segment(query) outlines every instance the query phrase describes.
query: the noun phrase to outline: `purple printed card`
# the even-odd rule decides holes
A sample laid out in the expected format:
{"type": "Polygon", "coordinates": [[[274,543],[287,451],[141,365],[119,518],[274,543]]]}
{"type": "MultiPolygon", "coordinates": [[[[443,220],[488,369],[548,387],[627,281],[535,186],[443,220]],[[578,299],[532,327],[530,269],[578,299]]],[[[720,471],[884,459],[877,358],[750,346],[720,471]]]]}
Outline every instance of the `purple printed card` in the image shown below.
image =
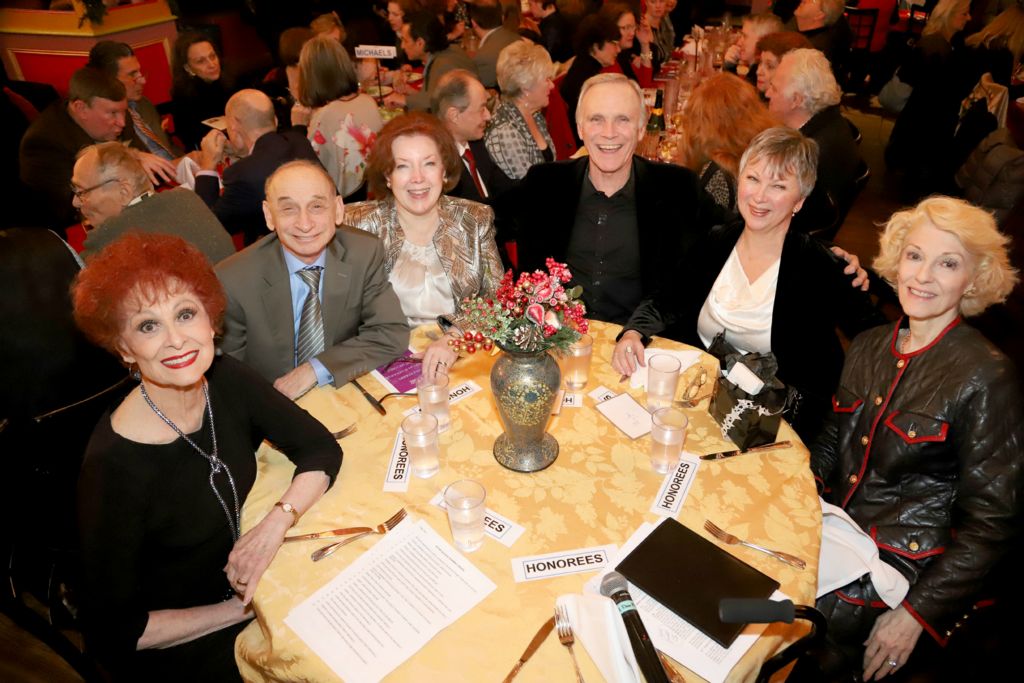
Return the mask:
{"type": "Polygon", "coordinates": [[[371,372],[372,376],[391,392],[398,393],[415,393],[417,380],[421,374],[421,364],[417,362],[406,362],[399,360],[403,358],[409,358],[414,354],[412,350],[407,349],[399,359],[388,364],[382,366],[371,372]]]}

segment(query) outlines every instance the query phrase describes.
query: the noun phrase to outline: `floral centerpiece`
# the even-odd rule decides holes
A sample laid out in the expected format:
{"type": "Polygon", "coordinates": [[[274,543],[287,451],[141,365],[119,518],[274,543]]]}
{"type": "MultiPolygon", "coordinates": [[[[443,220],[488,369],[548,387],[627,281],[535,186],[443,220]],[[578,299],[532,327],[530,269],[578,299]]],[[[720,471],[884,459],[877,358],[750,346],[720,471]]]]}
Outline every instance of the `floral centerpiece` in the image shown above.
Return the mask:
{"type": "Polygon", "coordinates": [[[558,456],[558,442],[545,430],[561,383],[560,369],[548,351],[564,352],[588,330],[584,304],[579,299],[582,287],[565,288],[572,276],[566,265],[547,258],[547,272],[521,273],[516,280],[511,270],[505,274],[493,299],[477,298],[464,300],[461,305],[462,323],[468,331],[462,340],[453,340],[452,345],[472,353],[480,346],[487,351],[496,343],[504,352],[495,362],[491,372],[491,387],[505,431],[496,439],[493,449],[494,458],[503,466],[520,472],[533,472],[549,466],[558,456]]]}
{"type": "Polygon", "coordinates": [[[473,354],[478,347],[489,351],[493,342],[506,350],[528,352],[542,351],[553,348],[560,352],[566,351],[588,328],[585,305],[579,298],[583,289],[577,286],[567,290],[564,285],[571,280],[571,274],[566,265],[549,258],[545,260],[548,273],[538,270],[531,273],[523,272],[515,279],[512,270],[507,271],[501,281],[494,298],[465,298],[461,305],[462,322],[467,330],[462,339],[451,340],[452,345],[473,354]]]}

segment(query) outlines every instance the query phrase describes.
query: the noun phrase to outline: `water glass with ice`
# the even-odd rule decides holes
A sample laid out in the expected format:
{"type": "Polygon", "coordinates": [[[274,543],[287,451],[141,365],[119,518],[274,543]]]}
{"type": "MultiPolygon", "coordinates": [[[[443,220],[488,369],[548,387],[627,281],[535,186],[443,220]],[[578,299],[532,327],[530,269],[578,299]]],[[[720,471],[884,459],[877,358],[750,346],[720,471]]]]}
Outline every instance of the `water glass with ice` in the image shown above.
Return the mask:
{"type": "Polygon", "coordinates": [[[414,475],[421,478],[429,478],[439,471],[439,464],[438,422],[436,416],[423,412],[419,412],[406,417],[401,424],[401,428],[409,456],[411,468],[414,475]]]}
{"type": "Polygon", "coordinates": [[[685,440],[688,417],[679,408],[669,407],[658,409],[653,413],[651,435],[652,440],[651,457],[652,468],[657,472],[663,474],[667,473],[678,464],[685,440]]]}
{"type": "Polygon", "coordinates": [[[563,366],[563,372],[566,389],[571,392],[578,392],[585,388],[587,383],[592,356],[593,340],[591,336],[582,333],[579,339],[569,347],[563,366]]]}
{"type": "Polygon", "coordinates": [[[454,482],[445,489],[444,500],[455,545],[464,552],[472,552],[479,548],[483,541],[486,493],[484,487],[476,481],[466,479],[454,482]]]}
{"type": "Polygon", "coordinates": [[[681,364],[679,359],[674,356],[665,354],[658,354],[652,356],[648,361],[647,384],[647,409],[652,412],[658,409],[672,406],[677,386],[681,364]]]}
{"type": "Polygon", "coordinates": [[[447,375],[436,373],[432,379],[421,378],[417,384],[418,400],[422,412],[436,416],[438,424],[438,432],[444,432],[450,427],[449,379],[447,375]]]}

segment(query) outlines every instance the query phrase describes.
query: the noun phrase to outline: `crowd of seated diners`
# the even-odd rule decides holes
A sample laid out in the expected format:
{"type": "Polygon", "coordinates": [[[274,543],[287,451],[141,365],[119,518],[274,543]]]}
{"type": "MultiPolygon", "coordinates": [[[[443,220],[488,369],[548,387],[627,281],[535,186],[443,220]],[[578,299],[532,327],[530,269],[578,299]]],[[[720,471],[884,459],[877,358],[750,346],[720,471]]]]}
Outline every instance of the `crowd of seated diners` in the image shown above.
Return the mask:
{"type": "MultiPolygon", "coordinates": [[[[972,629],[995,629],[983,617],[965,625],[960,616],[1006,588],[996,578],[1020,529],[1024,483],[1024,432],[1016,340],[989,340],[966,321],[977,315],[997,335],[1019,296],[1012,239],[1024,234],[1024,156],[1005,127],[1024,85],[1024,2],[941,0],[917,6],[909,22],[894,3],[879,2],[874,27],[889,38],[863,82],[850,75],[861,39],[839,0],[791,0],[746,18],[724,56],[724,70],[697,83],[677,112],[679,155],[668,164],[637,155],[649,114],[644,89],[665,87],[658,70],[681,55],[690,25],[707,21],[698,4],[658,0],[612,2],[365,0],[306,15],[302,23],[268,26],[279,65],[256,77],[238,72],[213,33],[181,29],[170,53],[169,100],[156,105],[143,94],[147,78],[131,45],[100,39],[57,99],[45,89],[8,81],[1,103],[17,124],[17,179],[0,245],[0,278],[13,302],[1,306],[7,376],[0,439],[34,439],[30,417],[92,397],[89,420],[44,442],[85,454],[73,459],[82,573],[77,590],[87,651],[114,680],[242,680],[233,656],[233,639],[251,618],[253,593],[289,527],[332,486],[343,460],[337,441],[293,401],[314,387],[343,385],[406,352],[412,327],[457,319],[462,299],[493,296],[505,268],[539,268],[547,257],[566,263],[583,290],[588,317],[622,325],[610,363],[623,376],[635,373],[654,334],[706,349],[718,335],[743,353],[773,353],[798,408],[786,416],[811,453],[810,466],[824,500],[843,507],[911,584],[906,599],[892,610],[860,579],[818,599],[830,626],[827,643],[801,660],[792,680],[942,680],[943,665],[972,629]],[[871,174],[890,170],[906,205],[888,218],[873,262],[830,244],[871,174]],[[869,168],[859,149],[860,133],[844,114],[844,92],[878,91],[894,75],[906,91],[885,148],[885,168],[869,168]],[[257,477],[255,449],[264,438],[281,445],[297,474],[272,511],[243,534],[238,512],[257,477]],[[993,101],[961,109],[980,81],[1003,88],[1003,110],[993,101]],[[356,58],[352,45],[397,45],[397,57],[379,62],[356,58]],[[882,420],[895,406],[910,423],[882,420]],[[72,372],[90,356],[90,372],[72,372]]],[[[458,362],[455,325],[423,351],[422,374],[431,379],[458,362]]]]}

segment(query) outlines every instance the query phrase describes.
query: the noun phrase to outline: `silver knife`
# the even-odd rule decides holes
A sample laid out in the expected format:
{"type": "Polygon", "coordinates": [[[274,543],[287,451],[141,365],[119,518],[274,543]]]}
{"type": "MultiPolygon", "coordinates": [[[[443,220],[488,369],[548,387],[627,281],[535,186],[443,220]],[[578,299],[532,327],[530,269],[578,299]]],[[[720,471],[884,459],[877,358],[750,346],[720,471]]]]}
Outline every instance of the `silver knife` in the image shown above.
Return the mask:
{"type": "Polygon", "coordinates": [[[553,629],[555,624],[555,618],[552,616],[542,625],[529,644],[511,671],[504,680],[503,683],[509,683],[518,673],[522,667],[532,656],[549,635],[553,629]]]}
{"type": "Polygon", "coordinates": [[[764,445],[744,450],[732,450],[708,454],[700,456],[700,460],[718,460],[744,454],[778,449],[791,446],[791,442],[787,440],[764,445]]]}
{"type": "Polygon", "coordinates": [[[386,415],[386,411],[380,402],[371,395],[356,379],[352,379],[351,382],[363,395],[373,408],[381,415],[386,415]]]}

